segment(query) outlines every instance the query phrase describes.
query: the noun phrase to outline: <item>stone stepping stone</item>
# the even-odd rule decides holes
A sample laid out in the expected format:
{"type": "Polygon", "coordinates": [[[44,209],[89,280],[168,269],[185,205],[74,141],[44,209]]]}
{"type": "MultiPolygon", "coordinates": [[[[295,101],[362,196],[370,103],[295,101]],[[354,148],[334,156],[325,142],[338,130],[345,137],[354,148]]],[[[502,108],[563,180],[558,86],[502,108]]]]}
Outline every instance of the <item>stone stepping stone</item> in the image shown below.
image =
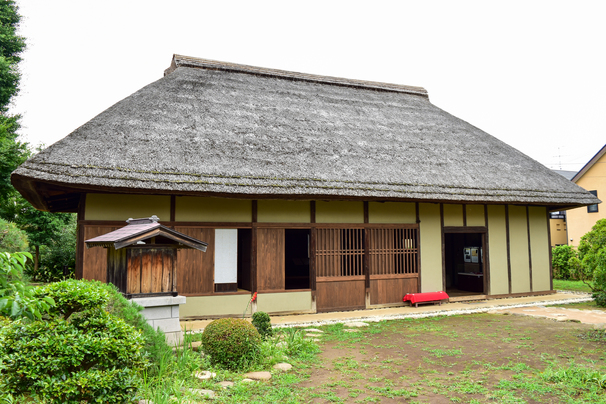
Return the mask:
{"type": "Polygon", "coordinates": [[[325,332],[321,330],[316,328],[308,328],[304,330],[307,332],[319,333],[323,333],[325,332]]]}
{"type": "Polygon", "coordinates": [[[234,386],[234,382],[228,381],[223,381],[218,383],[222,388],[226,389],[226,388],[234,386]]]}
{"type": "Polygon", "coordinates": [[[203,389],[198,389],[190,388],[189,391],[207,398],[214,398],[215,396],[215,392],[211,390],[203,389]]]}
{"type": "Polygon", "coordinates": [[[287,363],[278,363],[273,366],[273,369],[284,371],[288,371],[288,370],[292,369],[292,365],[287,363]]]}
{"type": "Polygon", "coordinates": [[[200,341],[194,341],[189,344],[190,345],[192,350],[196,352],[200,351],[203,349],[201,348],[202,342],[200,341]]]}
{"type": "Polygon", "coordinates": [[[271,379],[271,373],[267,371],[261,371],[257,372],[250,372],[243,375],[247,378],[255,380],[267,380],[271,379]]]}
{"type": "Polygon", "coordinates": [[[138,404],[154,404],[153,401],[145,399],[141,400],[140,401],[139,399],[138,404]]]}
{"type": "Polygon", "coordinates": [[[216,373],[215,373],[208,371],[200,371],[202,372],[197,372],[193,375],[196,377],[201,380],[207,380],[216,377],[216,373]]]}
{"type": "Polygon", "coordinates": [[[246,383],[255,382],[255,380],[248,378],[246,378],[242,380],[240,381],[246,383]]]}
{"type": "Polygon", "coordinates": [[[354,329],[346,329],[342,331],[345,331],[343,332],[355,333],[360,332],[360,330],[354,329]]]}
{"type": "Polygon", "coordinates": [[[349,327],[364,327],[368,326],[368,324],[364,322],[351,322],[347,323],[344,323],[344,326],[349,327]]]}
{"type": "Polygon", "coordinates": [[[320,335],[322,334],[308,333],[307,332],[306,337],[315,338],[322,336],[320,335]]]}

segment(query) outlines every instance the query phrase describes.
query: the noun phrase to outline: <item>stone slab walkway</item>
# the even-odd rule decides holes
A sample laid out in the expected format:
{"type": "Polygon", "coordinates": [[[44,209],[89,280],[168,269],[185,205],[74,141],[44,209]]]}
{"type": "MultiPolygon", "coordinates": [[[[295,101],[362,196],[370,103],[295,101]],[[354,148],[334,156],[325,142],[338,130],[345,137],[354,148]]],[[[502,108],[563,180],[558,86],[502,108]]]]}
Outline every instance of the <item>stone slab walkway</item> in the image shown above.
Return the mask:
{"type": "Polygon", "coordinates": [[[527,307],[507,308],[496,310],[493,312],[528,316],[535,317],[548,318],[557,321],[571,321],[594,325],[598,328],[606,328],[606,311],[602,310],[586,310],[572,309],[560,307],[533,306],[531,307],[527,307]]]}
{"type": "MultiPolygon", "coordinates": [[[[409,318],[416,318],[436,316],[466,314],[486,312],[493,310],[514,310],[539,306],[548,306],[552,305],[588,301],[592,300],[590,294],[582,293],[571,293],[559,291],[551,295],[520,297],[449,303],[444,303],[440,306],[431,304],[418,307],[402,306],[354,311],[293,315],[271,315],[271,323],[275,327],[311,326],[335,323],[346,323],[362,321],[370,322],[388,319],[409,318]]],[[[194,332],[203,330],[212,320],[181,320],[181,329],[194,332]]],[[[520,312],[528,314],[532,312],[520,312]]]]}

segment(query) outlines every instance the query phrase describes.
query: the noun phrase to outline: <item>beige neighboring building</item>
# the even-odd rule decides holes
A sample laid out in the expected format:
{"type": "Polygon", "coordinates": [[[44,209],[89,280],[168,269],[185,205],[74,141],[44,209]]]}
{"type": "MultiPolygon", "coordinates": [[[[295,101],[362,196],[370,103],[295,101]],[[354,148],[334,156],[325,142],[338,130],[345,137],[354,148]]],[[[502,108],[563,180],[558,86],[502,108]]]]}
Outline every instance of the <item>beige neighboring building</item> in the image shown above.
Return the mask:
{"type": "MultiPolygon", "coordinates": [[[[569,210],[566,212],[567,218],[567,225],[569,244],[575,247],[579,245],[580,239],[583,235],[590,231],[594,224],[600,219],[606,218],[606,207],[600,204],[596,204],[569,210]]],[[[599,198],[606,196],[606,144],[572,179],[573,182],[585,189],[599,198]]]]}

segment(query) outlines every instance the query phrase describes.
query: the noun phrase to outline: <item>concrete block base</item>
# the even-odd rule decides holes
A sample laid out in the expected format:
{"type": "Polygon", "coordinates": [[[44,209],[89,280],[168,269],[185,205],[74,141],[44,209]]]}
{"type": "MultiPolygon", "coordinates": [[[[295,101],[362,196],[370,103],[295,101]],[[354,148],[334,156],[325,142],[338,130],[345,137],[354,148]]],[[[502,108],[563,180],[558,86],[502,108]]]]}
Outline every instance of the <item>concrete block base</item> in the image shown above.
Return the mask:
{"type": "Polygon", "coordinates": [[[179,318],[179,305],[186,302],[186,296],[162,296],[156,297],[133,298],[132,301],[144,307],[142,314],[150,325],[155,329],[160,329],[165,335],[166,341],[169,345],[174,346],[180,345],[183,339],[183,335],[180,327],[179,318]]]}

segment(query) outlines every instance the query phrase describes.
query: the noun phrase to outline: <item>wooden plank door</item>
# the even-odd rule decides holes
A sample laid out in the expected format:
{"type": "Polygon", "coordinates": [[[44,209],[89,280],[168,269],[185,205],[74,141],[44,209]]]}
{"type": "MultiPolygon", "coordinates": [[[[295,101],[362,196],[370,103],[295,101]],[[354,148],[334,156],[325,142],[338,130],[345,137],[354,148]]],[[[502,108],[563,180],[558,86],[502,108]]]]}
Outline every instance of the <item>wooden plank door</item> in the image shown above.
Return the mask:
{"type": "Polygon", "coordinates": [[[175,227],[175,230],[189,236],[208,243],[207,251],[203,252],[195,249],[180,249],[177,254],[177,268],[175,272],[175,276],[177,281],[177,292],[181,294],[190,295],[202,295],[214,293],[214,244],[215,228],[185,227],[175,227]]]}
{"type": "Polygon", "coordinates": [[[258,291],[276,291],[285,289],[285,229],[281,228],[276,229],[258,228],[257,231],[257,285],[258,291]]]}

